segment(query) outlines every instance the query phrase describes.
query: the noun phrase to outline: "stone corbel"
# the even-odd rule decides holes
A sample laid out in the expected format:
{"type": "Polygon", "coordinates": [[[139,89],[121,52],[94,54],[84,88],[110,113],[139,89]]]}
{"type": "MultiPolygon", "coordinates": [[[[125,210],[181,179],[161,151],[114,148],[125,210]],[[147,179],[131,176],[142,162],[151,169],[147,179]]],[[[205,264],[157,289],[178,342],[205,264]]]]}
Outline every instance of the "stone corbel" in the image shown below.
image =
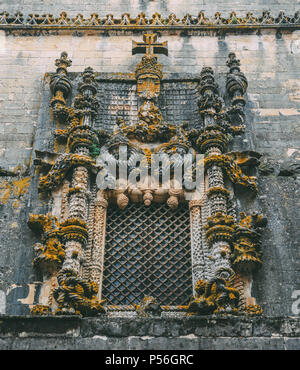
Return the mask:
{"type": "Polygon", "coordinates": [[[65,254],[64,250],[64,246],[61,239],[60,226],[58,219],[54,216],[50,214],[44,215],[40,215],[30,214],[29,217],[28,226],[35,232],[41,235],[42,243],[36,243],[34,246],[35,256],[33,260],[33,264],[43,275],[44,279],[49,276],[55,275],[60,268],[64,260],[65,254]]]}
{"type": "Polygon", "coordinates": [[[255,298],[251,296],[251,288],[253,277],[253,272],[261,266],[262,262],[261,257],[262,257],[261,244],[260,240],[263,230],[267,224],[267,219],[262,215],[255,213],[247,216],[242,211],[240,214],[240,221],[236,226],[233,236],[233,250],[231,255],[232,265],[234,269],[240,277],[241,282],[243,286],[244,296],[244,310],[250,314],[257,314],[262,312],[261,308],[257,304],[256,306],[255,298]]]}
{"type": "Polygon", "coordinates": [[[42,243],[36,243],[34,246],[35,255],[33,261],[33,265],[42,275],[42,281],[43,281],[41,290],[40,303],[31,308],[31,313],[35,315],[47,315],[51,314],[51,308],[56,306],[54,301],[53,303],[52,292],[57,286],[57,275],[64,261],[65,257],[64,243],[61,237],[60,226],[57,218],[51,214],[41,215],[30,214],[29,217],[28,226],[35,232],[41,235],[42,243]]]}
{"type": "Polygon", "coordinates": [[[224,314],[238,314],[238,308],[239,294],[238,290],[232,287],[230,281],[223,278],[217,278],[217,277],[209,281],[198,280],[195,288],[196,292],[195,296],[192,299],[188,306],[187,311],[189,315],[193,315],[224,314]]]}
{"type": "Polygon", "coordinates": [[[212,166],[216,165],[223,169],[227,174],[232,183],[237,184],[235,185],[241,186],[248,189],[256,194],[257,192],[257,187],[254,176],[246,176],[242,171],[239,165],[234,161],[230,155],[224,154],[215,155],[208,157],[204,159],[206,169],[212,166]]]}
{"type": "Polygon", "coordinates": [[[63,181],[68,171],[73,167],[82,165],[87,167],[92,171],[96,171],[96,161],[88,156],[79,154],[71,153],[73,154],[62,154],[58,156],[55,162],[48,173],[44,176],[40,176],[39,182],[38,189],[40,193],[49,193],[60,185],[63,181]]]}

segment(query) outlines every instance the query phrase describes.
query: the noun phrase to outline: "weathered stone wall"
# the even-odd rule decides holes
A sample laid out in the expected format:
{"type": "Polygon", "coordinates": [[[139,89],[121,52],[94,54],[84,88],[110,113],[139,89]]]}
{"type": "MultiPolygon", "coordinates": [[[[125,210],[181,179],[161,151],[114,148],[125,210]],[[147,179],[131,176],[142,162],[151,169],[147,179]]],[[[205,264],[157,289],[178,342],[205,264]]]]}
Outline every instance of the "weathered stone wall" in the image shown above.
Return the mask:
{"type": "MultiPolygon", "coordinates": [[[[300,83],[300,30],[287,30],[280,31],[268,29],[231,32],[221,35],[213,31],[200,31],[192,35],[177,31],[161,32],[161,40],[168,40],[169,57],[159,56],[165,72],[176,73],[200,73],[203,66],[212,66],[222,90],[225,82],[226,60],[229,52],[235,52],[241,63],[241,68],[248,80],[249,85],[246,96],[247,132],[246,139],[239,138],[235,144],[237,150],[253,149],[263,154],[259,172],[259,207],[269,220],[268,226],[262,240],[264,255],[262,268],[254,277],[253,294],[268,316],[285,316],[296,315],[292,312],[293,292],[300,289],[299,211],[299,205],[300,83]]],[[[82,72],[85,67],[92,66],[96,72],[132,72],[140,57],[132,55],[132,40],[141,40],[141,31],[134,34],[88,32],[81,34],[64,31],[58,35],[36,36],[19,36],[7,35],[0,29],[0,170],[0,314],[19,314],[29,313],[29,304],[37,303],[38,289],[37,277],[32,269],[32,246],[37,239],[27,226],[28,213],[41,211],[45,205],[36,198],[37,184],[32,165],[33,149],[38,125],[43,125],[43,117],[38,112],[48,110],[49,96],[44,94],[49,88],[46,73],[55,71],[54,61],[64,49],[73,62],[69,72],[82,72]]],[[[113,13],[117,18],[126,11],[135,16],[143,10],[150,16],[156,11],[166,16],[172,12],[181,17],[187,13],[195,15],[202,9],[209,16],[218,11],[227,16],[232,9],[244,16],[248,10],[260,15],[263,9],[270,9],[275,16],[282,9],[289,15],[294,15],[298,1],[213,1],[194,1],[190,4],[176,1],[130,1],[130,7],[123,1],[85,1],[80,3],[72,1],[64,1],[62,10],[61,2],[15,1],[1,1],[0,8],[12,13],[19,10],[26,14],[33,13],[51,13],[57,17],[63,9],[73,16],[80,13],[86,16],[96,12],[102,15],[113,13]]],[[[249,199],[244,199],[246,211],[257,211],[257,203],[249,199]]]]}
{"type": "Polygon", "coordinates": [[[149,15],[158,12],[165,16],[171,13],[175,13],[178,17],[183,16],[187,13],[196,14],[202,10],[208,15],[212,15],[216,12],[220,12],[224,15],[234,10],[240,13],[245,13],[250,11],[254,14],[260,13],[264,10],[271,10],[278,13],[281,9],[292,13],[297,10],[298,0],[288,1],[290,0],[255,0],[250,2],[245,0],[241,1],[235,0],[217,0],[213,2],[209,0],[193,0],[182,2],[175,0],[112,0],[108,1],[104,0],[95,0],[81,1],[67,0],[62,3],[58,0],[48,1],[41,1],[35,0],[31,1],[23,0],[1,0],[1,7],[9,12],[21,11],[24,14],[35,12],[39,13],[46,12],[54,15],[63,10],[73,16],[80,13],[85,16],[95,12],[103,15],[112,14],[119,17],[123,13],[129,13],[134,16],[141,12],[145,12],[149,15]]]}
{"type": "MultiPolygon", "coordinates": [[[[126,319],[122,318],[108,319],[81,319],[69,316],[55,317],[0,317],[0,350],[109,350],[187,350],[272,350],[294,350],[299,349],[299,320],[290,318],[220,318],[203,317],[179,319],[172,318],[166,319],[126,319]]],[[[147,355],[144,351],[145,359],[148,363],[147,355]]]]}

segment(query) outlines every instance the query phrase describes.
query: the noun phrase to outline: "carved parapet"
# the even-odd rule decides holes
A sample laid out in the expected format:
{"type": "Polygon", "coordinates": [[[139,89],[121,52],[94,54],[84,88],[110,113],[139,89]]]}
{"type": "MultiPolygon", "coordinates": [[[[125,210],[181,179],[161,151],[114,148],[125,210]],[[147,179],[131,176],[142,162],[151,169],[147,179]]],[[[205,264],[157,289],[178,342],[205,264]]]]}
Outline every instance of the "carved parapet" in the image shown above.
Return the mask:
{"type": "Polygon", "coordinates": [[[239,298],[239,293],[237,289],[231,287],[231,280],[227,280],[223,278],[214,278],[208,281],[202,280],[198,280],[195,286],[196,294],[191,300],[187,308],[187,312],[191,315],[198,315],[219,314],[226,313],[237,314],[239,309],[237,309],[239,298]]]}
{"type": "Polygon", "coordinates": [[[254,214],[247,216],[243,213],[241,213],[241,221],[237,226],[233,238],[233,252],[231,257],[232,263],[233,268],[237,271],[241,273],[248,274],[261,265],[262,261],[261,260],[262,253],[261,250],[260,239],[263,229],[267,223],[267,219],[262,215],[254,214]]]}
{"type": "Polygon", "coordinates": [[[98,288],[97,284],[92,281],[83,279],[77,276],[73,271],[67,270],[62,270],[57,277],[59,285],[53,292],[53,296],[58,305],[58,308],[54,314],[61,315],[71,314],[87,316],[94,316],[106,313],[104,305],[105,300],[99,301],[97,298],[98,288]]]}
{"type": "Polygon", "coordinates": [[[235,11],[229,12],[227,16],[222,16],[220,12],[207,16],[202,10],[195,17],[189,14],[185,14],[182,19],[177,17],[174,13],[168,14],[165,17],[158,13],[153,14],[148,17],[142,12],[133,18],[129,13],[125,13],[118,17],[111,14],[101,17],[97,13],[93,13],[85,18],[82,14],[78,14],[74,17],[68,16],[66,12],[62,12],[60,15],[55,17],[51,14],[29,14],[25,17],[20,11],[13,14],[4,11],[0,13],[0,25],[5,29],[13,28],[22,30],[26,29],[31,30],[37,29],[38,31],[51,29],[63,31],[65,29],[80,30],[81,32],[101,29],[106,30],[110,30],[113,28],[117,30],[145,30],[145,26],[153,26],[160,31],[167,30],[174,30],[174,27],[180,27],[189,30],[213,28],[214,30],[221,29],[258,29],[262,26],[279,27],[289,27],[298,25],[300,16],[298,11],[288,16],[284,11],[280,11],[277,15],[271,15],[270,11],[265,11],[260,15],[255,16],[250,11],[245,15],[237,15],[235,11]]]}

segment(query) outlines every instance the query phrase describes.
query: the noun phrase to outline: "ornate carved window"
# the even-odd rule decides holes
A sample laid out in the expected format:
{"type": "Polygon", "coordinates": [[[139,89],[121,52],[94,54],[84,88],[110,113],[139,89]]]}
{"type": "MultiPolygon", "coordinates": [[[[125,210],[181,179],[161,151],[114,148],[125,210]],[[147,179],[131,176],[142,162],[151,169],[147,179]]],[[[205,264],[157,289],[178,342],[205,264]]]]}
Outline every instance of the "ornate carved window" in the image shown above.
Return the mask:
{"type": "Polygon", "coordinates": [[[52,96],[50,103],[56,129],[47,151],[37,150],[35,163],[40,169],[38,190],[48,201],[48,214],[30,215],[29,227],[41,234],[41,242],[35,245],[34,265],[42,273],[44,283],[52,286],[48,304],[38,305],[33,308],[32,313],[98,315],[124,309],[135,310],[137,315],[144,316],[177,310],[182,314],[257,313],[262,311],[249,293],[253,270],[261,264],[261,248],[259,239],[266,221],[263,215],[238,213],[235,189],[242,189],[255,195],[257,191],[255,178],[248,175],[247,168],[257,162],[259,154],[251,151],[235,152],[229,150],[230,141],[236,134],[241,135],[245,130],[244,97],[247,87],[247,79],[240,69],[240,62],[233,53],[229,53],[226,86],[227,107],[219,92],[212,67],[204,67],[199,75],[164,75],[156,54],[167,54],[167,42],[157,43],[157,35],[144,33],[143,42],[133,43],[133,54],[144,53],[133,74],[113,75],[97,74],[88,66],[79,77],[68,75],[67,68],[72,64],[65,52],[56,60],[57,72],[49,77],[52,96]],[[196,175],[196,192],[189,187],[198,169],[198,155],[204,157],[204,180],[200,185],[196,175]],[[155,154],[167,159],[155,171],[157,177],[151,178],[155,154]],[[78,93],[70,106],[65,102],[76,82],[78,93]],[[178,168],[187,168],[186,157],[196,159],[186,173],[178,172],[178,168]],[[169,183],[164,178],[164,172],[168,174],[169,183]]]}

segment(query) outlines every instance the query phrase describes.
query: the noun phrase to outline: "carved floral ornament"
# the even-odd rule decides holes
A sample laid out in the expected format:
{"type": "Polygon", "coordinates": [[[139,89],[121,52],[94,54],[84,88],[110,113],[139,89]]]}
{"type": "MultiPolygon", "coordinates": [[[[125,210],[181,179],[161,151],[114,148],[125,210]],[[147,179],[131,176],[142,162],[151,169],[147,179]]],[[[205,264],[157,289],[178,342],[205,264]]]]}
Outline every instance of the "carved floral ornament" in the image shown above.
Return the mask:
{"type": "Polygon", "coordinates": [[[116,18],[111,14],[101,17],[96,13],[92,13],[89,18],[85,18],[81,13],[74,17],[69,17],[66,12],[62,12],[57,18],[51,14],[35,14],[23,15],[20,11],[12,15],[5,11],[0,13],[0,29],[47,29],[47,30],[68,28],[77,29],[121,29],[150,28],[161,29],[184,28],[196,29],[215,28],[229,28],[233,29],[240,26],[251,28],[257,28],[258,26],[263,28],[282,27],[300,27],[300,12],[296,11],[294,15],[286,15],[284,11],[280,11],[277,15],[272,15],[270,11],[266,10],[260,15],[255,15],[250,12],[243,16],[237,15],[234,10],[226,16],[222,15],[220,12],[216,12],[214,16],[208,17],[201,10],[196,17],[187,13],[181,20],[173,13],[165,17],[157,13],[147,17],[145,13],[141,13],[134,17],[127,13],[122,14],[121,18],[116,18]]]}
{"type": "MultiPolygon", "coordinates": [[[[89,316],[104,314],[110,310],[101,294],[105,245],[106,211],[109,204],[114,203],[122,210],[131,202],[135,203],[142,202],[146,208],[153,202],[165,202],[172,210],[188,202],[190,213],[192,268],[194,294],[188,305],[173,308],[189,315],[198,314],[258,314],[262,311],[249,292],[253,271],[262,264],[262,252],[260,238],[267,219],[257,213],[236,215],[235,194],[227,182],[254,195],[258,192],[255,178],[245,174],[244,168],[258,164],[259,154],[254,152],[227,152],[230,141],[235,134],[243,134],[245,128],[244,97],[247,87],[247,79],[240,69],[240,62],[233,53],[229,54],[226,88],[230,104],[226,107],[221,96],[211,67],[202,68],[199,85],[199,112],[203,125],[201,129],[188,129],[185,125],[177,126],[165,121],[159,107],[158,99],[163,72],[155,54],[167,53],[167,42],[157,43],[157,35],[145,34],[143,43],[133,42],[133,53],[145,53],[136,68],[137,93],[140,107],[137,125],[119,118],[116,130],[112,133],[94,129],[93,124],[99,104],[97,97],[97,84],[92,68],[86,68],[82,73],[77,95],[69,107],[65,101],[73,88],[66,69],[72,64],[65,52],[56,61],[57,72],[51,76],[50,86],[52,94],[50,105],[54,119],[60,128],[56,131],[55,140],[60,140],[60,150],[43,157],[42,152],[37,152],[35,163],[44,173],[39,178],[38,191],[47,199],[51,200],[59,192],[61,199],[60,211],[49,206],[48,215],[30,215],[28,224],[30,228],[41,235],[41,242],[35,245],[34,267],[41,271],[44,280],[51,278],[54,282],[48,305],[36,305],[31,312],[35,314],[79,314],[89,316]],[[194,157],[198,154],[204,156],[204,181],[200,187],[200,198],[187,197],[191,192],[185,177],[182,187],[177,187],[176,168],[184,163],[185,156],[192,153],[194,157]],[[149,186],[149,167],[154,161],[154,154],[164,155],[168,158],[176,154],[176,162],[164,162],[158,173],[154,186],[149,186]],[[146,171],[136,187],[129,181],[123,183],[122,167],[126,161],[125,177],[130,173],[136,174],[136,158],[142,155],[138,168],[146,171]],[[99,174],[112,187],[102,188],[95,181],[99,174]],[[171,182],[166,188],[162,175],[168,166],[171,182]],[[121,154],[125,147],[126,151],[125,160],[121,154]],[[111,171],[107,163],[118,171],[111,171]]],[[[141,303],[134,306],[139,316],[159,315],[163,311],[171,310],[166,306],[160,306],[155,297],[145,297],[141,303]]],[[[190,176],[194,176],[192,165],[190,176]]]]}

